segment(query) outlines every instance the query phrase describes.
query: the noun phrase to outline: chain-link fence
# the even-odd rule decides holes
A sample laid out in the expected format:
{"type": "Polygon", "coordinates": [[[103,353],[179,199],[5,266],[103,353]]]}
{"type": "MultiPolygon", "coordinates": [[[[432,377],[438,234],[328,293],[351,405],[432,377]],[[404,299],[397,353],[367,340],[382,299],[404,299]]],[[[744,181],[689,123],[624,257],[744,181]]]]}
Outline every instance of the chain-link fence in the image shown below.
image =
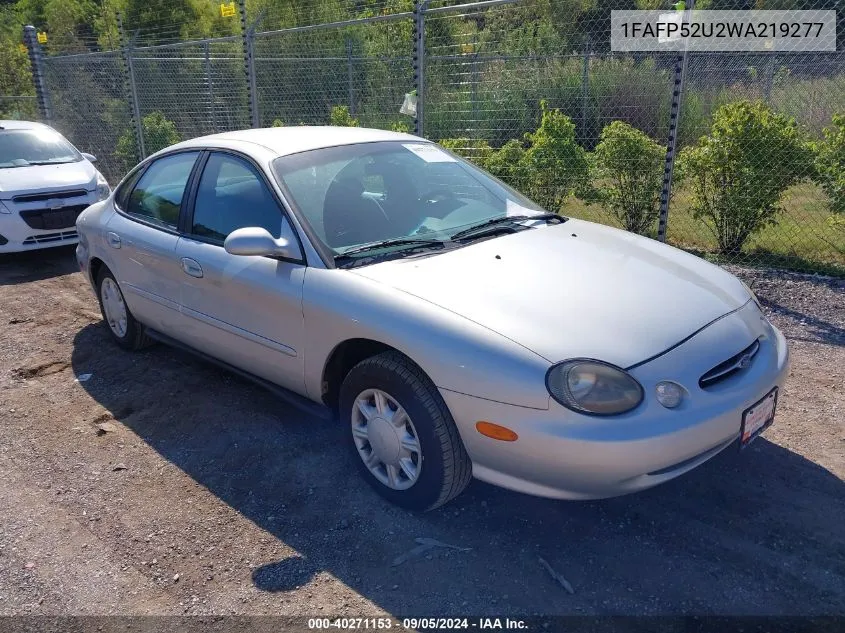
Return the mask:
{"type": "MultiPolygon", "coordinates": [[[[28,38],[40,113],[82,149],[98,155],[103,171],[113,183],[140,158],[183,138],[248,127],[327,124],[356,125],[415,132],[462,153],[552,210],[648,235],[717,259],[845,274],[845,175],[845,51],[814,53],[611,52],[610,11],[567,0],[336,0],[324,3],[273,3],[252,17],[241,2],[224,37],[179,42],[180,24],[145,33],[129,23],[103,52],[45,55],[34,35],[28,38]]],[[[790,8],[808,8],[814,0],[796,0],[790,8]]]]}

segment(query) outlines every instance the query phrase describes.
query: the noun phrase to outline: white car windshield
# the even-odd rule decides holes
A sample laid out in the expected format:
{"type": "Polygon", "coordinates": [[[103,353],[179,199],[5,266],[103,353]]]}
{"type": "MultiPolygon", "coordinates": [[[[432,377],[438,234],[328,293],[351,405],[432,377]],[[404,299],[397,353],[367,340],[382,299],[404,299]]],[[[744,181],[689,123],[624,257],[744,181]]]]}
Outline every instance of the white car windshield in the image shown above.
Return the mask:
{"type": "Polygon", "coordinates": [[[317,236],[336,255],[362,251],[362,245],[384,246],[435,245],[447,242],[460,232],[497,221],[547,215],[536,204],[477,167],[431,143],[420,141],[387,141],[347,145],[307,151],[279,158],[273,162],[275,173],[317,236]]]}
{"type": "Polygon", "coordinates": [[[82,157],[69,142],[59,134],[49,129],[6,129],[0,131],[0,168],[11,168],[38,165],[67,163],[80,161],[82,157]]]}

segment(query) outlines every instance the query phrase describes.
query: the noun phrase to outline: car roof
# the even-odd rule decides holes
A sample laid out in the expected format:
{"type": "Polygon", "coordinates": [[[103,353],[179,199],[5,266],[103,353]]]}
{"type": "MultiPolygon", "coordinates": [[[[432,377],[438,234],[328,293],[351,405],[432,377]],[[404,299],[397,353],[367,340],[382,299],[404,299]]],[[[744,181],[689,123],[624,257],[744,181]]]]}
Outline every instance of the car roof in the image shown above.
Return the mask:
{"type": "Polygon", "coordinates": [[[194,138],[167,148],[168,151],[178,148],[205,147],[213,147],[221,140],[228,146],[240,143],[258,145],[280,156],[321,148],[360,143],[384,141],[404,141],[429,142],[424,139],[407,134],[368,128],[324,126],[291,126],[233,131],[194,138]]]}
{"type": "Polygon", "coordinates": [[[0,120],[0,128],[5,129],[53,129],[46,125],[38,122],[15,120],[0,120]]]}

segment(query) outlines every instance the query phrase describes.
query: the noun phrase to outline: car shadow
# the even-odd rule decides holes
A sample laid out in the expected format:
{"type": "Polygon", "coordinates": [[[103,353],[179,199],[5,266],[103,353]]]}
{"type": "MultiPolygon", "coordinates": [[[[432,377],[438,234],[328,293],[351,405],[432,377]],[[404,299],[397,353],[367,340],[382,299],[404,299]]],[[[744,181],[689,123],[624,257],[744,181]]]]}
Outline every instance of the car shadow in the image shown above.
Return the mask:
{"type": "Polygon", "coordinates": [[[759,298],[763,307],[780,316],[788,317],[806,326],[810,336],[798,337],[786,335],[788,339],[820,343],[837,346],[845,346],[845,329],[822,319],[788,307],[776,302],[763,298],[759,298]]]}
{"type": "Polygon", "coordinates": [[[8,253],[0,254],[0,286],[26,283],[61,276],[80,271],[75,258],[75,245],[70,245],[40,250],[36,250],[19,253],[8,253]]]}
{"type": "Polygon", "coordinates": [[[422,616],[468,614],[500,616],[504,614],[845,614],[845,485],[836,475],[796,453],[761,438],[741,453],[732,447],[693,472],[645,493],[603,501],[565,502],[529,497],[476,482],[448,506],[423,514],[412,514],[382,501],[359,477],[341,425],[301,414],[262,389],[179,351],[157,346],[133,355],[114,347],[102,323],[84,327],[75,337],[72,358],[74,374],[94,373],[94,378],[79,385],[149,446],[230,507],[300,554],[280,560],[249,558],[258,565],[242,572],[259,590],[279,595],[307,584],[319,572],[330,573],[365,598],[391,613],[422,616]],[[541,558],[575,588],[568,594],[540,562],[541,558]],[[418,538],[434,539],[441,544],[413,555],[418,538]]]}

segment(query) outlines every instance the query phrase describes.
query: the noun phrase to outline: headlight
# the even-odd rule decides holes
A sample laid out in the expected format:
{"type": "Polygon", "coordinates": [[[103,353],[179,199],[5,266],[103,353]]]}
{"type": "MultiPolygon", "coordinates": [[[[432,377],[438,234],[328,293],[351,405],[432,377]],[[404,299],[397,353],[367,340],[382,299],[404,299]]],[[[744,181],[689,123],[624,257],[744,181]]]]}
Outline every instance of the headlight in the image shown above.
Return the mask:
{"type": "Polygon", "coordinates": [[[595,415],[613,415],[623,413],[637,407],[643,398],[643,390],[639,383],[624,370],[598,360],[586,359],[574,359],[553,366],[548,372],[546,378],[547,389],[553,398],[562,405],[579,412],[595,415]]]}
{"type": "Polygon", "coordinates": [[[0,213],[6,214],[10,214],[11,213],[10,209],[8,209],[0,200],[0,213]]]}
{"type": "Polygon", "coordinates": [[[105,199],[110,195],[111,191],[108,183],[102,174],[97,170],[97,182],[96,191],[97,201],[101,201],[105,199]]]}

